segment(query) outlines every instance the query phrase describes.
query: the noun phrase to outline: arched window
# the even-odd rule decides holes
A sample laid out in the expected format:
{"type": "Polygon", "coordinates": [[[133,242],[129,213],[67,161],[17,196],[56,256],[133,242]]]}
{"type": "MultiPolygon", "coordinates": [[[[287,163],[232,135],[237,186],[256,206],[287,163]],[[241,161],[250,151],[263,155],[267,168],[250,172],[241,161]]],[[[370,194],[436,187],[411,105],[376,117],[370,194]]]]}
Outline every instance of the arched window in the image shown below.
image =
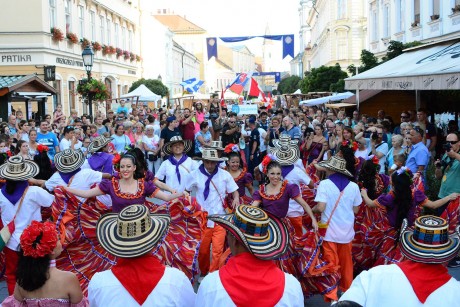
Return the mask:
{"type": "Polygon", "coordinates": [[[348,59],[348,33],[345,29],[341,29],[336,31],[336,48],[337,60],[344,60],[348,59]]]}

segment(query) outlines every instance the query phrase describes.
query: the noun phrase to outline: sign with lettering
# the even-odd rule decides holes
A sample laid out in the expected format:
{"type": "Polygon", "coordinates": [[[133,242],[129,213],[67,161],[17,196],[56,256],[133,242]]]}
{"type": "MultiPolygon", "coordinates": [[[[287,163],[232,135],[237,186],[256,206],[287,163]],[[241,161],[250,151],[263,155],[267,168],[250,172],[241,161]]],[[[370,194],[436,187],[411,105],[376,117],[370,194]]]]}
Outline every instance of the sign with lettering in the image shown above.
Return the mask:
{"type": "Polygon", "coordinates": [[[10,55],[6,54],[1,56],[1,62],[3,63],[7,63],[26,62],[32,62],[32,58],[31,55],[26,54],[24,55],[10,55]]]}
{"type": "Polygon", "coordinates": [[[56,71],[56,66],[44,66],[44,81],[54,81],[56,80],[56,76],[55,69],[56,71]]]}
{"type": "Polygon", "coordinates": [[[57,57],[56,59],[56,63],[61,64],[73,66],[76,66],[83,67],[84,65],[82,61],[79,61],[71,59],[61,58],[57,57]]]}
{"type": "Polygon", "coordinates": [[[258,112],[258,105],[256,104],[252,104],[248,105],[232,105],[232,112],[236,113],[237,115],[252,114],[257,114],[258,112]]]}

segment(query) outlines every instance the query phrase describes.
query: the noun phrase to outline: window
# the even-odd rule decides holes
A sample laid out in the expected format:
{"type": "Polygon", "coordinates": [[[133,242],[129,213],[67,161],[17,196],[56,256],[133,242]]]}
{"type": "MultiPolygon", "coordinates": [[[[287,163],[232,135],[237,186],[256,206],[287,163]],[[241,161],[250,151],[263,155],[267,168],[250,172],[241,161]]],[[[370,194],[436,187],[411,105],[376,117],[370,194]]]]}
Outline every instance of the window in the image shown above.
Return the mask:
{"type": "Polygon", "coordinates": [[[396,31],[399,32],[403,31],[404,29],[404,17],[403,4],[403,0],[396,0],[395,2],[395,6],[396,24],[396,31]]]}
{"type": "Polygon", "coordinates": [[[82,6],[78,6],[78,10],[79,26],[79,31],[80,37],[84,38],[84,24],[85,26],[84,19],[84,7],[82,6]]]}
{"type": "Polygon", "coordinates": [[[383,30],[383,37],[386,38],[390,36],[390,8],[389,4],[386,4],[383,9],[383,17],[384,21],[383,30]]]}
{"type": "Polygon", "coordinates": [[[54,109],[56,109],[57,105],[62,103],[61,100],[61,80],[56,80],[52,82],[52,86],[54,87],[56,91],[56,95],[53,95],[53,101],[54,109]]]}
{"type": "Polygon", "coordinates": [[[460,0],[455,0],[455,5],[460,5],[460,0]]]}
{"type": "Polygon", "coordinates": [[[114,34],[114,41],[115,47],[119,47],[119,24],[115,23],[114,34]]]}
{"type": "Polygon", "coordinates": [[[103,45],[105,42],[105,21],[104,16],[100,16],[100,40],[103,45]]]}
{"type": "Polygon", "coordinates": [[[347,0],[337,0],[337,18],[340,19],[346,18],[346,10],[347,0]]]}
{"type": "Polygon", "coordinates": [[[372,27],[373,25],[371,41],[375,42],[376,41],[378,40],[378,17],[377,10],[373,10],[372,13],[372,27]]]}
{"type": "Polygon", "coordinates": [[[128,32],[128,47],[131,52],[133,51],[133,44],[132,46],[133,38],[133,32],[134,31],[130,30],[128,32]]]}
{"type": "Polygon", "coordinates": [[[110,45],[111,43],[111,20],[107,19],[107,35],[106,39],[107,45],[110,45]]]}
{"type": "Polygon", "coordinates": [[[56,0],[49,0],[49,4],[50,24],[50,28],[52,28],[56,27],[56,0]]]}
{"type": "Polygon", "coordinates": [[[91,36],[91,41],[95,41],[96,39],[96,28],[95,13],[94,11],[90,11],[90,18],[91,36]]]}
{"type": "Polygon", "coordinates": [[[433,2],[433,14],[431,15],[438,15],[439,17],[440,13],[440,0],[432,0],[433,2]]]}
{"type": "Polygon", "coordinates": [[[68,33],[72,31],[71,22],[72,18],[71,17],[71,0],[66,0],[64,1],[65,11],[65,17],[66,29],[66,33],[68,33]]]}
{"type": "Polygon", "coordinates": [[[419,24],[420,24],[420,0],[414,0],[414,18],[413,22],[419,24]]]}
{"type": "Polygon", "coordinates": [[[126,28],[124,27],[122,27],[122,36],[121,41],[122,49],[125,50],[126,50],[126,28]]]}
{"type": "Polygon", "coordinates": [[[348,32],[343,30],[339,31],[338,30],[336,36],[337,38],[337,60],[344,60],[348,59],[348,32]]]}
{"type": "Polygon", "coordinates": [[[69,100],[69,110],[75,109],[75,99],[76,95],[75,88],[75,81],[69,81],[68,82],[69,100]]]}

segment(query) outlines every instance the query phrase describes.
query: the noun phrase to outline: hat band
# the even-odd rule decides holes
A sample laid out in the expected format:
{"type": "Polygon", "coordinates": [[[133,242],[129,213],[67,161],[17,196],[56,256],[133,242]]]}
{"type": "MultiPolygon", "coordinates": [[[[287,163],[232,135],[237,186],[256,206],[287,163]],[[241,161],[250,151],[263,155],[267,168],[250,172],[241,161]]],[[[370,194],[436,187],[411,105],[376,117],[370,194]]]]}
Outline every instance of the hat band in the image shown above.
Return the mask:
{"type": "Polygon", "coordinates": [[[234,214],[233,219],[233,224],[247,236],[250,237],[260,238],[264,238],[267,237],[268,233],[268,228],[269,222],[267,221],[266,223],[262,224],[258,224],[249,222],[234,214]]]}
{"type": "Polygon", "coordinates": [[[413,233],[413,240],[418,244],[425,247],[442,247],[450,244],[449,243],[447,229],[439,230],[431,230],[427,232],[422,232],[418,229],[415,229],[413,233]]]}

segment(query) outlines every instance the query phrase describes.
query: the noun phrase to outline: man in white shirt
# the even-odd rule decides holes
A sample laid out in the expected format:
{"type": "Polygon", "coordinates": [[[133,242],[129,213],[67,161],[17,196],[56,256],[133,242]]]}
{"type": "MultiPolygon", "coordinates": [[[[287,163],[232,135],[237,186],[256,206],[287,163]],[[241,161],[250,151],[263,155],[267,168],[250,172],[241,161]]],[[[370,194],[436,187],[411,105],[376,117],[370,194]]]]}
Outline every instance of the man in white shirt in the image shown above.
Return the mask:
{"type": "MultiPolygon", "coordinates": [[[[208,212],[209,215],[216,214],[225,214],[223,203],[228,193],[233,193],[233,202],[232,207],[235,208],[239,205],[238,187],[233,178],[228,172],[218,167],[217,163],[228,160],[225,158],[219,158],[217,149],[212,148],[204,148],[202,154],[203,163],[185,179],[185,188],[187,191],[196,190],[196,199],[202,210],[208,212]]],[[[225,229],[211,221],[208,221],[207,227],[203,233],[199,253],[198,260],[201,273],[200,281],[208,272],[212,272],[218,269],[219,259],[223,252],[225,237],[225,229]],[[212,262],[210,262],[210,249],[212,243],[212,262]]]]}
{"type": "Polygon", "coordinates": [[[81,148],[82,147],[82,143],[76,138],[74,131],[74,127],[72,126],[66,126],[63,132],[64,136],[59,144],[59,148],[61,152],[62,151],[68,149],[76,150],[81,148]]]}
{"type": "Polygon", "coordinates": [[[368,271],[364,271],[356,277],[348,291],[343,294],[340,301],[352,301],[366,307],[393,306],[435,307],[442,306],[458,306],[460,301],[460,282],[450,276],[445,265],[458,254],[460,249],[459,226],[457,226],[454,234],[448,237],[448,222],[440,217],[430,216],[423,216],[416,219],[414,230],[407,230],[407,220],[404,221],[401,228],[400,245],[401,252],[408,259],[397,264],[383,265],[372,268],[368,271]]]}
{"type": "Polygon", "coordinates": [[[169,226],[171,218],[167,215],[157,214],[150,214],[147,207],[142,205],[132,205],[123,209],[119,214],[111,213],[105,215],[100,218],[96,227],[96,235],[101,246],[110,253],[118,257],[117,262],[110,270],[97,273],[91,279],[88,289],[88,299],[91,307],[106,306],[147,306],[151,307],[174,306],[194,306],[195,294],[192,286],[185,274],[177,269],[164,266],[152,253],[162,239],[169,226]]]}
{"type": "Polygon", "coordinates": [[[280,258],[286,252],[289,239],[287,228],[278,218],[269,215],[260,208],[246,205],[241,205],[235,209],[235,214],[209,216],[208,218],[223,227],[227,232],[226,238],[233,256],[218,271],[211,273],[204,278],[198,290],[195,303],[196,306],[205,307],[217,306],[221,307],[230,306],[286,306],[299,307],[304,306],[304,299],[300,284],[292,275],[282,272],[271,259],[280,258]]]}
{"type": "MultiPolygon", "coordinates": [[[[342,157],[334,156],[329,160],[318,163],[319,166],[325,168],[328,175],[328,179],[322,180],[318,186],[317,193],[315,200],[317,204],[312,210],[321,214],[321,223],[318,223],[321,231],[321,225],[327,225],[325,233],[320,233],[324,238],[323,247],[325,260],[340,268],[341,277],[340,282],[340,289],[345,292],[350,286],[353,279],[353,264],[351,251],[352,247],[352,241],[354,237],[354,215],[358,212],[362,199],[358,185],[349,179],[353,176],[346,168],[346,161],[342,157]]],[[[337,288],[324,296],[327,301],[338,301],[337,288]]]]}

